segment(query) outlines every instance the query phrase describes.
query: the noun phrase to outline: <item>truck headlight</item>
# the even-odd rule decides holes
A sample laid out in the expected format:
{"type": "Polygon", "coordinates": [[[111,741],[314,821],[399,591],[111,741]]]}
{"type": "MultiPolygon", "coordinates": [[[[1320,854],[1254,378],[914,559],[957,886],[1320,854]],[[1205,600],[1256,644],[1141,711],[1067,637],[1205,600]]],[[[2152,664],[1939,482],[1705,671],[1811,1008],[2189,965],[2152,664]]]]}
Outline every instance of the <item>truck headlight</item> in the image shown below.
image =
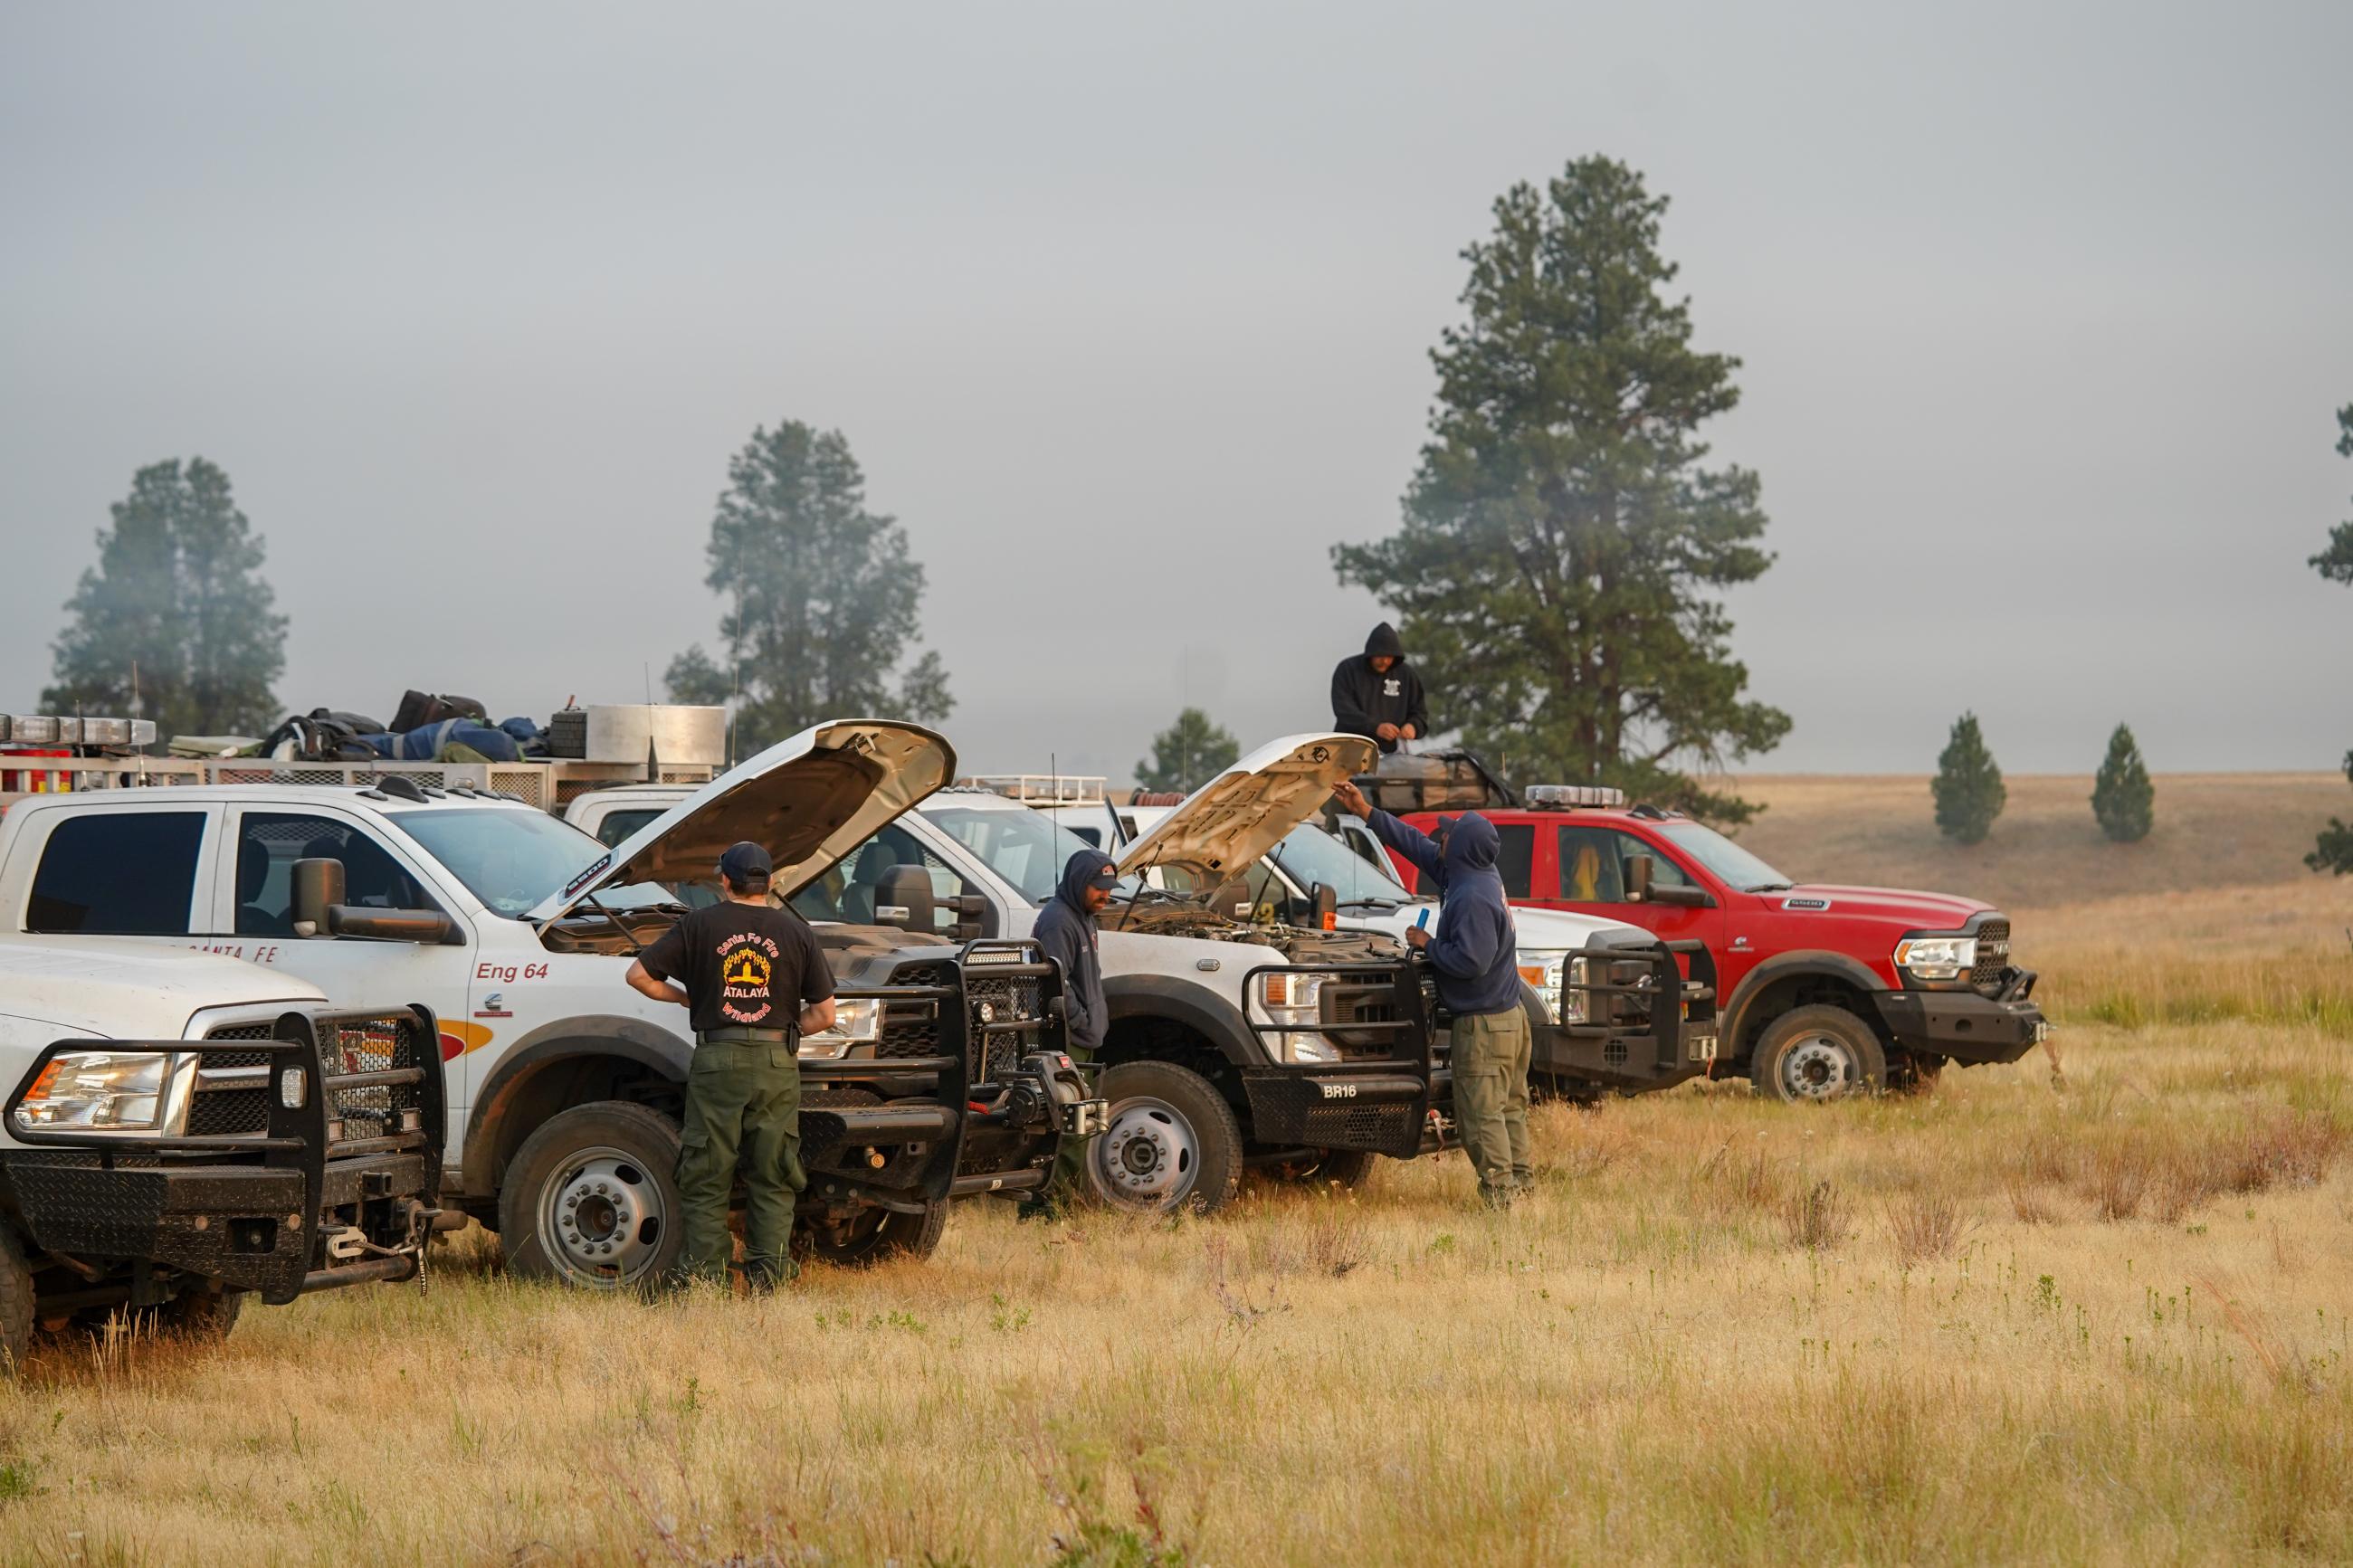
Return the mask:
{"type": "MultiPolygon", "coordinates": [[[[1339,978],[1320,973],[1272,973],[1259,976],[1259,1000],[1270,1021],[1280,1025],[1312,1026],[1321,1023],[1321,992],[1326,982],[1339,978]]],[[[1293,1062],[1333,1062],[1341,1059],[1340,1049],[1319,1033],[1302,1028],[1295,1032],[1288,1030],[1277,1036],[1277,1054],[1282,1059],[1293,1062]]]]}
{"type": "Polygon", "coordinates": [[[1978,939],[1968,936],[1944,936],[1908,939],[1898,943],[1894,954],[1894,966],[1915,979],[1929,981],[1951,981],[1971,973],[1977,959],[1978,939]]]}
{"type": "Polygon", "coordinates": [[[48,1060],[13,1114],[17,1128],[24,1131],[79,1129],[150,1133],[161,1132],[166,1101],[165,1088],[173,1058],[163,1052],[127,1053],[91,1051],[61,1053],[48,1060]]]}
{"type": "Polygon", "coordinates": [[[801,1037],[797,1049],[799,1058],[817,1060],[838,1059],[847,1055],[854,1044],[871,1044],[880,1038],[883,1003],[879,997],[837,1000],[835,1023],[828,1029],[801,1037]]]}
{"type": "Polygon", "coordinates": [[[1590,993],[1581,988],[1589,982],[1589,962],[1585,959],[1523,951],[1516,955],[1515,964],[1522,978],[1538,992],[1555,1025],[1585,1023],[1588,1016],[1590,993]]]}

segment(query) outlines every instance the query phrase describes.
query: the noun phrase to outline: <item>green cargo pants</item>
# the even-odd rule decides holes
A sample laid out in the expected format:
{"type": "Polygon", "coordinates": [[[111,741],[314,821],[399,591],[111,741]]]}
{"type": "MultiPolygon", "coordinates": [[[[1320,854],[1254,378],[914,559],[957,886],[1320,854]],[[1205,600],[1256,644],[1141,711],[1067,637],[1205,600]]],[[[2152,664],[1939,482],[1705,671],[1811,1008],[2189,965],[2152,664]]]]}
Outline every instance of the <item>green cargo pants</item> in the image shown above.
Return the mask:
{"type": "Polygon", "coordinates": [[[733,1249],[728,1226],[730,1201],[740,1158],[747,1190],[744,1274],[755,1285],[791,1278],[797,1270],[788,1252],[797,1194],[807,1185],[799,1156],[799,1073],[793,1044],[709,1040],[697,1047],[691,1060],[685,1100],[684,1127],[676,1174],[683,1210],[680,1273],[725,1282],[733,1249]]]}
{"type": "Polygon", "coordinates": [[[1527,1121],[1532,1040],[1525,1014],[1515,1008],[1508,1012],[1458,1017],[1452,1022],[1451,1056],[1454,1115],[1466,1152],[1478,1174],[1481,1196],[1492,1206],[1504,1207],[1532,1183],[1527,1121]]]}

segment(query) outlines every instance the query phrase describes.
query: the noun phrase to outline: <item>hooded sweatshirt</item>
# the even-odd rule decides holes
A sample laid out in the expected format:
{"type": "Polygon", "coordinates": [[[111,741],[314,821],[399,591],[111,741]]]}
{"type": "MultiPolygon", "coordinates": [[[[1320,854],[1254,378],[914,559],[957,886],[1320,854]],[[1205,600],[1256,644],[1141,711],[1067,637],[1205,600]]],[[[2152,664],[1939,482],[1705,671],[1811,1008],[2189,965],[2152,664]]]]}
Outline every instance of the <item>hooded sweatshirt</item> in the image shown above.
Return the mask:
{"type": "Polygon", "coordinates": [[[1031,935],[1041,943],[1047,959],[1059,962],[1062,969],[1069,1049],[1079,1056],[1092,1056],[1102,1046],[1108,1021],[1099,954],[1099,927],[1084,903],[1085,886],[1113,863],[1112,857],[1089,848],[1071,854],[1054,896],[1038,915],[1031,935]]]}
{"type": "MultiPolygon", "coordinates": [[[[1342,660],[1334,672],[1332,686],[1334,729],[1376,740],[1378,724],[1412,725],[1418,739],[1430,734],[1423,689],[1418,674],[1404,658],[1402,643],[1393,626],[1384,621],[1368,636],[1365,654],[1342,660]],[[1370,658],[1385,654],[1397,659],[1385,673],[1373,670],[1370,658]]],[[[1383,752],[1395,752],[1396,741],[1380,741],[1383,752]]]]}
{"type": "Polygon", "coordinates": [[[1372,832],[1385,844],[1412,861],[1426,879],[1439,887],[1440,904],[1438,925],[1427,950],[1442,1005],[1457,1016],[1513,1011],[1521,1006],[1521,982],[1516,966],[1516,930],[1496,866],[1501,838],[1493,825],[1475,811],[1455,818],[1441,852],[1436,840],[1377,808],[1367,821],[1372,832]]]}

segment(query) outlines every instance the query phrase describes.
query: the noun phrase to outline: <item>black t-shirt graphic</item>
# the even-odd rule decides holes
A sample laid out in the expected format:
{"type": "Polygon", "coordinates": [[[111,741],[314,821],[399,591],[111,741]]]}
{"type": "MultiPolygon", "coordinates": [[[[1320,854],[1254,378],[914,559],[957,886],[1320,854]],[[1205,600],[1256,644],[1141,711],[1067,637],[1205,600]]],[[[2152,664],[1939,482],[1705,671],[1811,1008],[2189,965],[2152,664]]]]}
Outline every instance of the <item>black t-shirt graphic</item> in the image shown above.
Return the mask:
{"type": "Polygon", "coordinates": [[[733,1026],[795,1030],[800,1011],[834,994],[832,975],[813,931],[799,917],[784,909],[724,901],[692,911],[640,954],[640,963],[657,978],[676,980],[689,992],[691,1028],[699,1034],[733,1026]]]}

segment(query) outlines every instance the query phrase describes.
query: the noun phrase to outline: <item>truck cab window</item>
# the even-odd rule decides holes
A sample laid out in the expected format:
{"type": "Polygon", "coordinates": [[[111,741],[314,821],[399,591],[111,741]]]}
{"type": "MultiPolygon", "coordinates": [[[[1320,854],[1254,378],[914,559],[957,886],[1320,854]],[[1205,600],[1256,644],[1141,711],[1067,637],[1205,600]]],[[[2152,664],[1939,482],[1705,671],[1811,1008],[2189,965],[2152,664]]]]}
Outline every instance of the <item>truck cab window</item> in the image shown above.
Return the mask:
{"type": "Polygon", "coordinates": [[[142,935],[185,935],[191,931],[190,917],[205,817],[200,811],[90,812],[68,817],[52,830],[37,869],[25,917],[26,930],[34,932],[142,935]]]}
{"type": "Polygon", "coordinates": [[[831,871],[794,896],[790,904],[804,919],[868,925],[885,923],[879,911],[899,907],[891,889],[893,873],[904,866],[923,868],[931,886],[935,902],[933,927],[944,932],[955,925],[955,916],[947,901],[966,892],[965,881],[929,852],[907,831],[893,824],[869,839],[839,870],[831,871]]]}
{"type": "Polygon", "coordinates": [[[1500,841],[1496,869],[1504,884],[1507,898],[1522,900],[1530,896],[1535,828],[1530,824],[1497,824],[1500,841]]]}
{"type": "Polygon", "coordinates": [[[236,935],[291,936],[293,929],[291,864],[301,858],[334,858],[345,867],[345,904],[374,909],[435,910],[439,907],[375,838],[355,826],[327,817],[301,814],[244,811],[238,831],[236,935]]]}
{"type": "Polygon", "coordinates": [[[1576,902],[1615,904],[1626,902],[1626,863],[1635,855],[1650,855],[1652,860],[1654,886],[1688,885],[1690,880],[1674,861],[1648,843],[1624,831],[1608,827],[1563,826],[1558,830],[1559,899],[1576,902]]]}
{"type": "Polygon", "coordinates": [[[616,847],[664,813],[662,808],[633,808],[608,812],[598,824],[594,837],[608,847],[616,847]]]}

